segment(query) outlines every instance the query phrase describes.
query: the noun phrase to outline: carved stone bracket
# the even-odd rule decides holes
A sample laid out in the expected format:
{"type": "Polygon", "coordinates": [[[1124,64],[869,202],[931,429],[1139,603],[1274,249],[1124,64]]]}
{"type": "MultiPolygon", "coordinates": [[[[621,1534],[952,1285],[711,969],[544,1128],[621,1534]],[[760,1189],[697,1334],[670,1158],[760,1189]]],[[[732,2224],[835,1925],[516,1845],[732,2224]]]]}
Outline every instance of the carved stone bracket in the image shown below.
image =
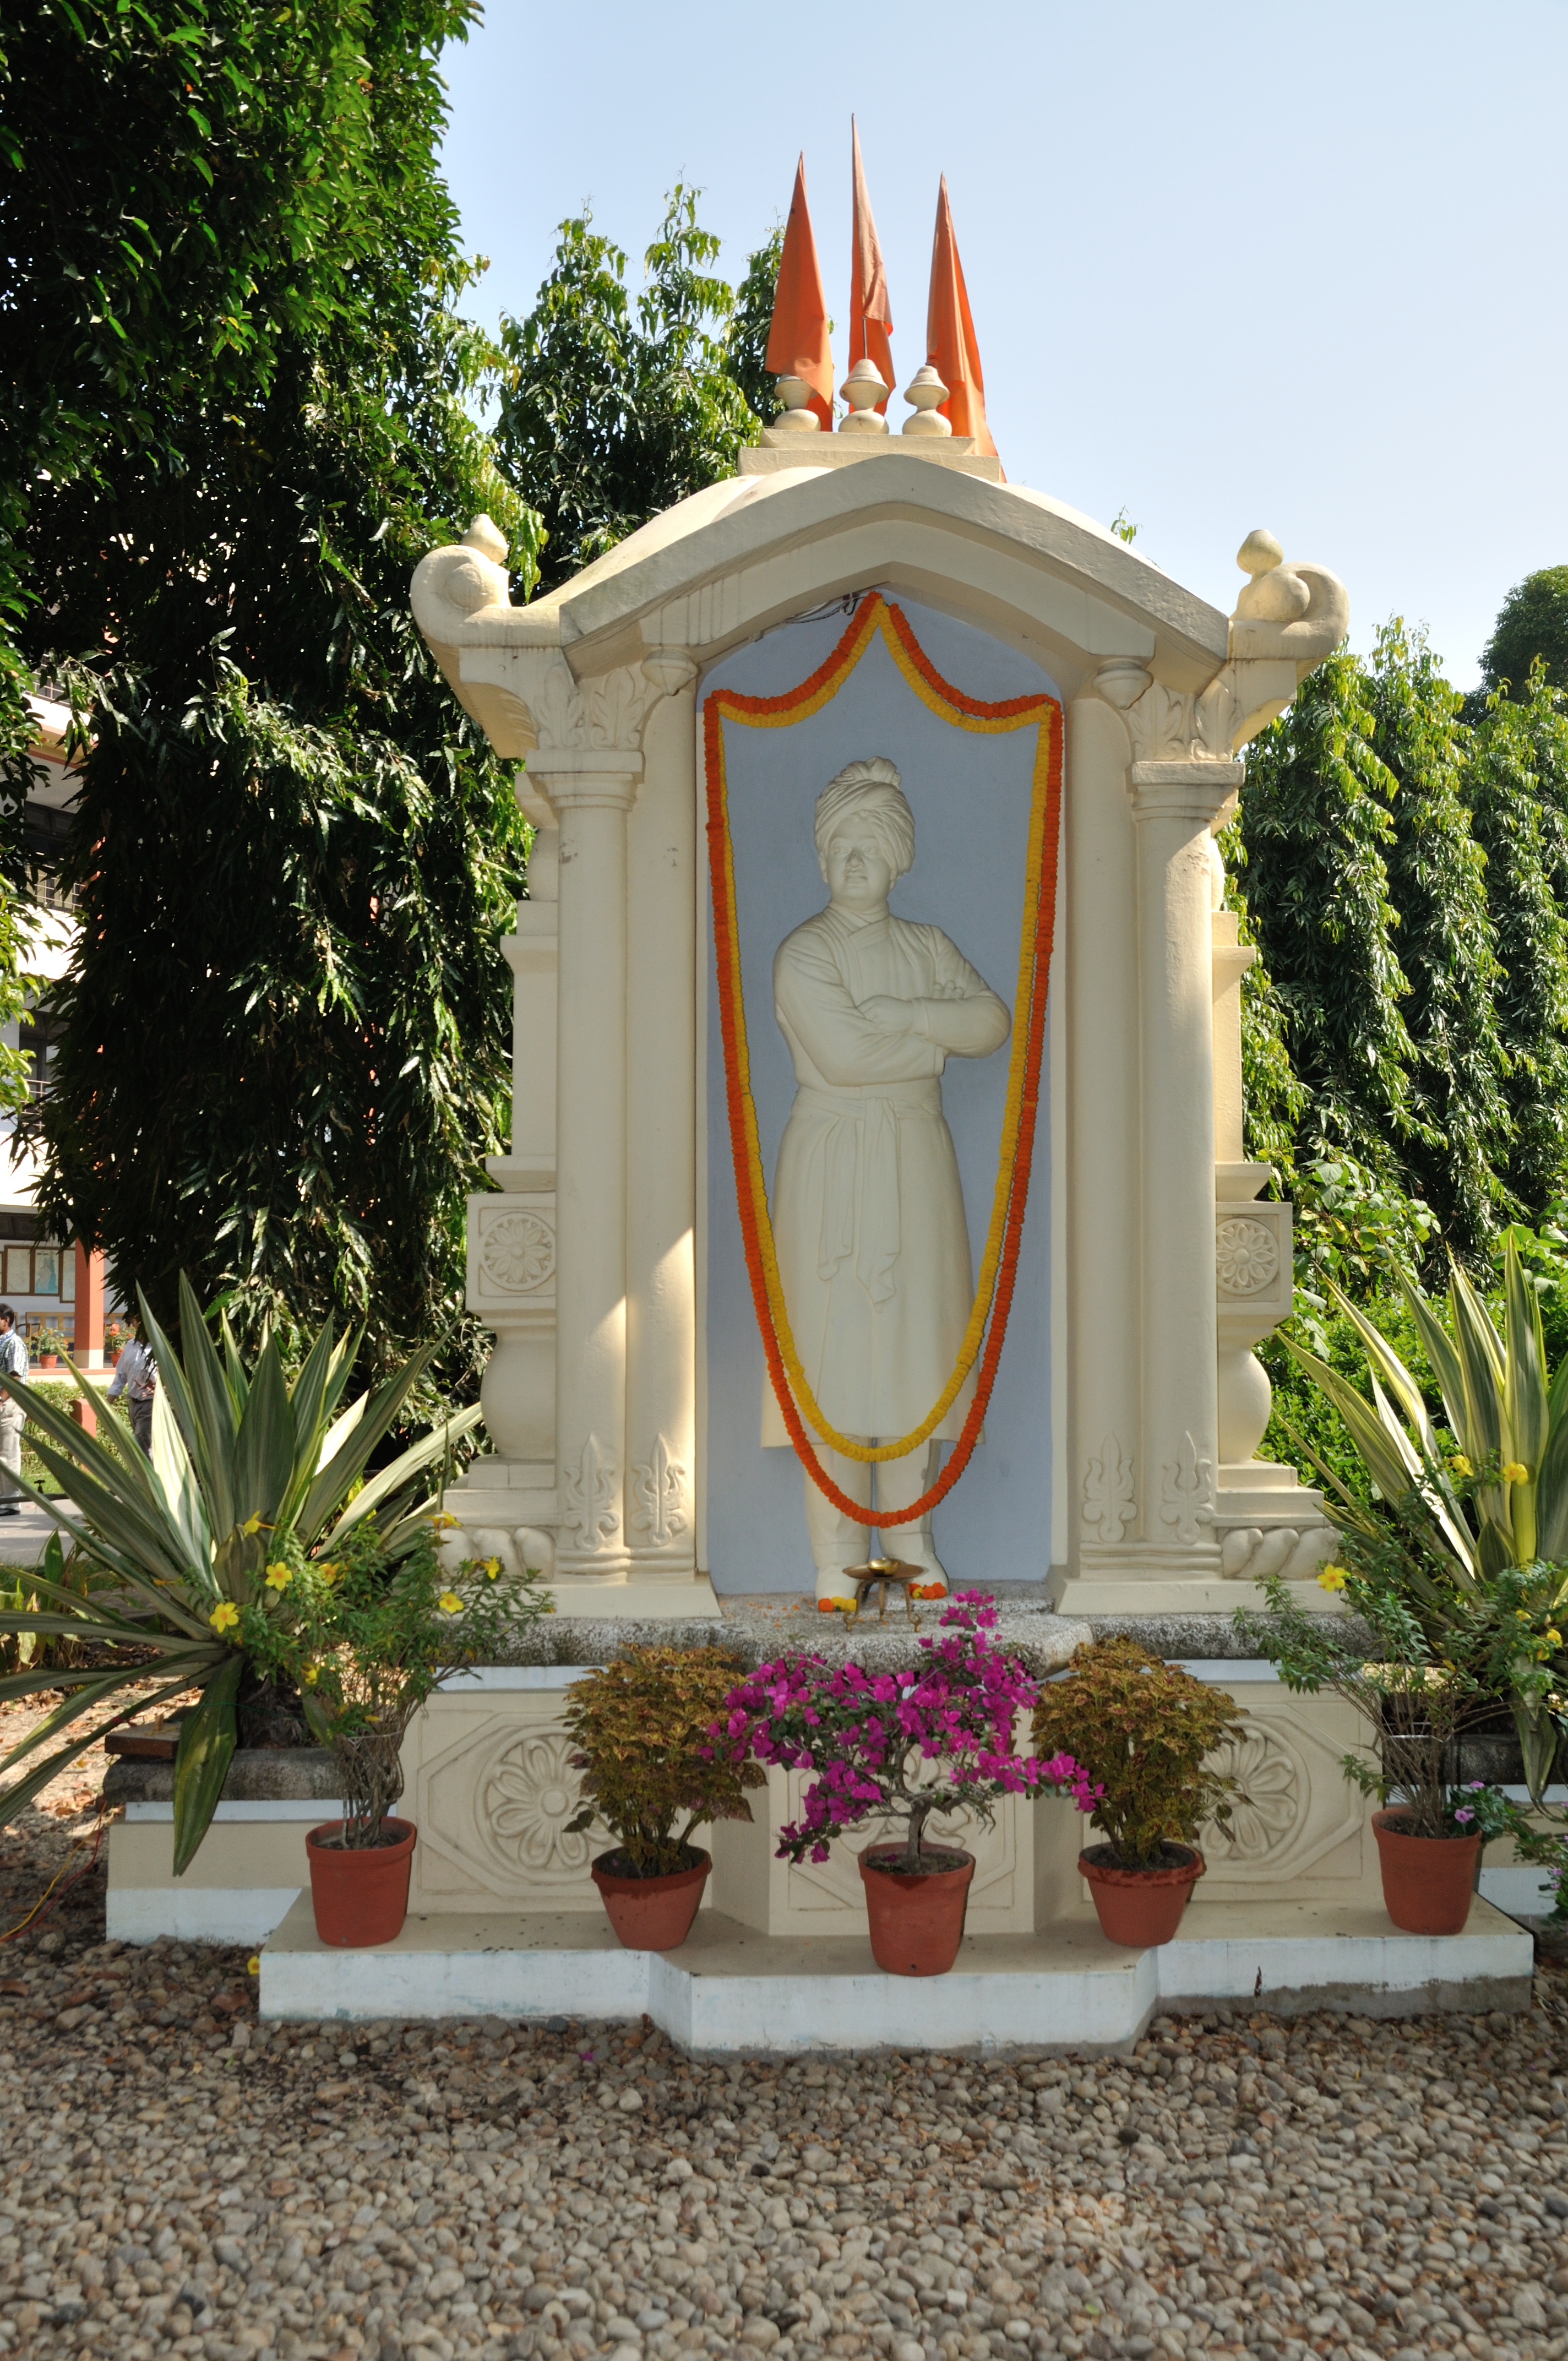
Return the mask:
{"type": "Polygon", "coordinates": [[[1252,577],[1242,592],[1230,628],[1230,660],[1203,688],[1194,692],[1173,689],[1157,681],[1135,658],[1116,658],[1101,666],[1095,691],[1120,712],[1129,730],[1135,762],[1228,762],[1288,704],[1302,678],[1339,644],[1348,628],[1348,596],[1337,577],[1317,565],[1285,562],[1279,544],[1267,533],[1255,532],[1242,545],[1237,563],[1252,577]]]}

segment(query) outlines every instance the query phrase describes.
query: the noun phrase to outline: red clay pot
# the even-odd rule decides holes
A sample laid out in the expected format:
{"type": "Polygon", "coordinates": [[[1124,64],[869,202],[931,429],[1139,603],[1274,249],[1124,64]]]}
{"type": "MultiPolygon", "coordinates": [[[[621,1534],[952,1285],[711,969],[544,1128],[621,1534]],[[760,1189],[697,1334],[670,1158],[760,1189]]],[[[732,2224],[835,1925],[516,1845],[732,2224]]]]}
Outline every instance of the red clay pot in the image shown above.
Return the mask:
{"type": "Polygon", "coordinates": [[[909,1874],[899,1872],[890,1865],[905,1858],[903,1845],[869,1846],[858,1858],[866,1899],[871,1945],[875,1961],[885,1972],[912,1976],[938,1975],[952,1970],[964,1933],[968,1894],[975,1866],[973,1858],[964,1853],[961,1867],[909,1874]]]}
{"type": "Polygon", "coordinates": [[[395,1832],[396,1841],[370,1848],[345,1849],[329,1840],[341,1833],[343,1821],[323,1824],[310,1830],[306,1838],[313,1913],[318,1935],[324,1943],[340,1948],[364,1948],[389,1942],[400,1933],[406,1916],[411,1858],[418,1833],[413,1824],[389,1816],[381,1824],[385,1831],[395,1832]]]}
{"type": "Polygon", "coordinates": [[[53,1353],[47,1353],[40,1356],[39,1362],[40,1367],[46,1370],[57,1369],[59,1366],[59,1356],[53,1353]]]}
{"type": "Polygon", "coordinates": [[[1178,1846],[1169,1848],[1187,1856],[1179,1865],[1145,1869],[1121,1868],[1093,1856],[1108,1848],[1096,1848],[1079,1856],[1079,1870],[1090,1885],[1102,1931],[1110,1941],[1131,1948],[1153,1948],[1170,1941],[1177,1932],[1195,1883],[1204,1872],[1205,1863],[1196,1849],[1178,1846]]]}
{"type": "Polygon", "coordinates": [[[711,1867],[710,1854],[696,1848],[699,1856],[694,1866],[660,1876],[638,1877],[618,1874],[603,1865],[621,1857],[618,1850],[600,1856],[590,1869],[614,1931],[622,1946],[635,1950],[669,1951],[682,1945],[689,1934],[701,1902],[705,1882],[711,1867]]]}
{"type": "Polygon", "coordinates": [[[1464,1930],[1469,1915],[1482,1841],[1478,1835],[1429,1838],[1408,1833],[1409,1813],[1381,1809],[1371,1817],[1378,1847],[1385,1906],[1394,1925],[1407,1932],[1430,1935],[1453,1935],[1464,1930]]]}

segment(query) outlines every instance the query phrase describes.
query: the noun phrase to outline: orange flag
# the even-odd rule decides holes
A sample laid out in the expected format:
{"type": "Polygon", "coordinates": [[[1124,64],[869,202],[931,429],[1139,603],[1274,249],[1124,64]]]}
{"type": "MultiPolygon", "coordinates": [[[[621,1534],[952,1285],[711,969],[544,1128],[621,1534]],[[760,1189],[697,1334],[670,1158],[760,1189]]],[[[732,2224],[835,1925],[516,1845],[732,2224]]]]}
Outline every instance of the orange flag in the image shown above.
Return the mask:
{"type": "Polygon", "coordinates": [[[982,374],[971,312],[954,231],[945,174],[941,181],[933,251],[927,324],[927,358],[949,390],[948,399],[939,406],[956,435],[973,436],[977,455],[998,456],[987,423],[982,374]]]}
{"type": "Polygon", "coordinates": [[[803,154],[799,161],[784,236],[765,362],[770,373],[796,376],[813,388],[813,398],[808,406],[816,413],[824,431],[832,430],[833,374],[825,296],[806,198],[803,154]]]}
{"type": "MultiPolygon", "coordinates": [[[[851,116],[853,205],[850,368],[861,358],[869,358],[877,368],[891,390],[894,383],[890,340],[893,326],[883,260],[866,188],[857,126],[851,116]]],[[[887,396],[874,406],[879,413],[886,413],[887,396]]]]}

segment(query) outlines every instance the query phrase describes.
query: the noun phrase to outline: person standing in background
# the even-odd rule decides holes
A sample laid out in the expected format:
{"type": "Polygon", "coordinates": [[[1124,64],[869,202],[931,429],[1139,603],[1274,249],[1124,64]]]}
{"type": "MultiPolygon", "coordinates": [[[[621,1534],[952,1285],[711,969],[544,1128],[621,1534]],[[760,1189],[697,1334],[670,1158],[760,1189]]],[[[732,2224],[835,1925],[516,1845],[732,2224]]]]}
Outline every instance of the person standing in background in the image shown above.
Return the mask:
{"type": "Polygon", "coordinates": [[[108,1400],[115,1401],[124,1391],[128,1397],[129,1420],[134,1438],[145,1453],[150,1455],[152,1408],[157,1384],[156,1362],[149,1347],[139,1338],[133,1320],[131,1339],[121,1352],[108,1390],[108,1400]]]}
{"type": "Polygon", "coordinates": [[[22,1406],[3,1385],[4,1378],[14,1378],[26,1381],[30,1370],[26,1341],[17,1330],[15,1310],[7,1304],[0,1303],[0,1516],[19,1516],[22,1498],[16,1478],[20,1475],[25,1413],[22,1406]]]}

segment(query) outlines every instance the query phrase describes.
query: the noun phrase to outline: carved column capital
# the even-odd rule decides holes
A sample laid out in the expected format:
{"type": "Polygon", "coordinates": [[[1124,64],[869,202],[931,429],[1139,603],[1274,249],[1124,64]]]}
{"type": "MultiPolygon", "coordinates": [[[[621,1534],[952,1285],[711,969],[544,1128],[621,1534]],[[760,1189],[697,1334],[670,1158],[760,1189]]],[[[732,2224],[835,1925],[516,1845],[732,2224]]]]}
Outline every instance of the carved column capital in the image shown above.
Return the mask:
{"type": "Polygon", "coordinates": [[[1173,818],[1207,829],[1241,786],[1245,774],[1242,763],[1201,759],[1137,761],[1131,765],[1128,774],[1135,821],[1173,818]]]}

